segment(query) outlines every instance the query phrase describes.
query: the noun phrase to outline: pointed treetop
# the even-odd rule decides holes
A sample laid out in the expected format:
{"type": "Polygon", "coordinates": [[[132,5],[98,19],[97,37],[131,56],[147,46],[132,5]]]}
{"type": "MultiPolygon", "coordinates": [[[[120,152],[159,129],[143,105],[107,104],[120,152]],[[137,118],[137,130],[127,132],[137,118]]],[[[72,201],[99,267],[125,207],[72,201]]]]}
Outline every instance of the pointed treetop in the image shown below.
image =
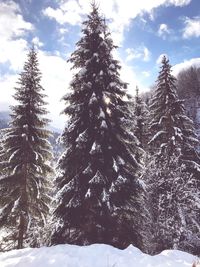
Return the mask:
{"type": "Polygon", "coordinates": [[[167,56],[168,55],[163,55],[161,62],[163,64],[165,64],[169,62],[169,60],[167,56]]]}
{"type": "Polygon", "coordinates": [[[35,51],[35,43],[33,41],[30,49],[30,51],[35,51]]]}
{"type": "Polygon", "coordinates": [[[139,88],[136,84],[136,98],[138,98],[139,94],[139,88]]]}
{"type": "Polygon", "coordinates": [[[98,9],[99,7],[96,1],[94,0],[92,0],[91,3],[91,7],[93,11],[99,10],[98,9]]]}

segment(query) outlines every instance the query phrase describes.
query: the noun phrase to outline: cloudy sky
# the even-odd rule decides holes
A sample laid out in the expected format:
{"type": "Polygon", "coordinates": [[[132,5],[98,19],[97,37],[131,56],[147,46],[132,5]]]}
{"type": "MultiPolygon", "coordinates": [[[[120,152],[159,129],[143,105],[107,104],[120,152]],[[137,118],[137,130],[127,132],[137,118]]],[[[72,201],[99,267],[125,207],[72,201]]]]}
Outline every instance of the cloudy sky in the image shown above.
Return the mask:
{"type": "MultiPolygon", "coordinates": [[[[0,110],[6,110],[10,104],[14,103],[12,97],[19,72],[21,71],[28,50],[33,41],[37,47],[39,55],[40,69],[43,75],[42,84],[45,89],[48,96],[49,107],[52,124],[56,127],[62,128],[65,118],[59,115],[63,108],[63,104],[60,100],[67,90],[69,82],[71,78],[70,65],[66,61],[75,47],[75,43],[79,40],[81,32],[81,24],[87,14],[90,10],[90,0],[0,0],[0,88],[1,92],[0,103],[0,110]]],[[[129,90],[134,93],[136,83],[143,91],[148,89],[155,81],[159,68],[159,62],[161,55],[167,54],[171,63],[174,67],[174,74],[177,74],[180,69],[194,64],[200,64],[200,4],[198,0],[97,0],[101,11],[105,16],[114,40],[119,47],[114,55],[121,61],[122,69],[122,77],[124,81],[129,82],[129,90]]]]}

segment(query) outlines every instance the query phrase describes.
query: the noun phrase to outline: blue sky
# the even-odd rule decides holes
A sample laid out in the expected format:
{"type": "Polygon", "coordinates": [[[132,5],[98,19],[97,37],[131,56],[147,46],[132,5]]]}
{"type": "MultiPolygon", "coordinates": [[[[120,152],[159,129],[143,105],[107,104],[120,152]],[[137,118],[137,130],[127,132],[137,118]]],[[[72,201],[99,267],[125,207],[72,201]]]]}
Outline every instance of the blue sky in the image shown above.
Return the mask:
{"type": "MultiPolygon", "coordinates": [[[[88,0],[8,0],[0,0],[0,87],[1,93],[0,106],[0,110],[8,109],[9,104],[14,104],[12,96],[14,93],[14,87],[18,78],[18,74],[21,70],[29,47],[33,41],[38,49],[40,66],[43,75],[42,84],[45,89],[48,96],[50,115],[53,121],[53,125],[62,128],[65,118],[59,115],[63,108],[63,103],[59,101],[68,89],[68,85],[72,76],[70,69],[70,64],[66,62],[70,54],[75,49],[75,43],[79,40],[81,32],[81,22],[85,19],[86,15],[90,10],[90,1],[88,0]]],[[[169,56],[175,75],[183,68],[193,65],[200,65],[200,4],[199,0],[142,0],[138,1],[130,0],[99,0],[98,3],[101,11],[105,16],[115,43],[120,47],[113,55],[121,61],[122,69],[121,75],[123,80],[130,83],[129,91],[133,93],[137,83],[142,91],[146,90],[155,82],[159,69],[159,60],[162,54],[166,54],[169,56]]]]}

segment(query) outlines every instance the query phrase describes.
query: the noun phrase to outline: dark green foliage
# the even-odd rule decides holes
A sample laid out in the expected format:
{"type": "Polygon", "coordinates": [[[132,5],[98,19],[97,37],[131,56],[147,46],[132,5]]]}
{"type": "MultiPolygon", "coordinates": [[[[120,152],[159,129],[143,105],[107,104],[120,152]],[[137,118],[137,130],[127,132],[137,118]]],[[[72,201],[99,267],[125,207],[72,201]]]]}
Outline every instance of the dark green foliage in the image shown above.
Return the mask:
{"type": "Polygon", "coordinates": [[[200,96],[200,69],[196,67],[193,66],[187,69],[184,69],[180,71],[177,77],[177,92],[180,98],[185,100],[186,102],[188,101],[195,96],[200,96]]]}
{"type": "Polygon", "coordinates": [[[140,95],[139,94],[139,89],[140,88],[136,87],[136,94],[134,104],[134,108],[133,113],[134,111],[134,116],[136,123],[136,125],[134,131],[135,136],[138,138],[141,147],[146,149],[147,148],[148,138],[148,128],[149,112],[147,106],[140,95]]]}
{"type": "MultiPolygon", "coordinates": [[[[194,123],[195,129],[195,131],[200,142],[200,68],[194,67],[193,66],[189,68],[181,70],[178,75],[177,78],[177,91],[179,98],[184,100],[184,104],[186,109],[186,113],[190,119],[192,119],[194,123]]],[[[198,145],[198,151],[200,151],[200,145],[198,145]]]]}
{"type": "Polygon", "coordinates": [[[151,107],[150,105],[152,115],[151,128],[153,136],[150,142],[158,149],[154,152],[161,155],[160,160],[162,156],[170,158],[171,155],[179,155],[181,148],[182,154],[181,158],[185,160],[190,157],[186,152],[191,148],[191,153],[195,152],[194,151],[193,146],[198,142],[195,138],[193,123],[185,114],[185,110],[184,108],[183,101],[179,100],[176,91],[176,81],[175,77],[171,75],[171,67],[168,60],[164,56],[162,64],[162,68],[159,75],[157,83],[157,87],[153,97],[151,107]]]}
{"type": "Polygon", "coordinates": [[[51,158],[50,146],[48,140],[50,132],[45,129],[49,121],[43,117],[46,113],[43,89],[40,84],[41,74],[38,68],[38,61],[36,52],[33,47],[29,52],[28,57],[20,76],[14,97],[17,102],[16,106],[12,106],[11,120],[10,127],[7,132],[3,141],[3,148],[1,152],[1,166],[3,170],[3,175],[0,180],[0,203],[2,210],[0,217],[0,226],[4,228],[9,233],[5,239],[6,245],[10,248],[21,248],[28,244],[33,246],[37,245],[36,237],[40,227],[44,227],[45,218],[49,211],[48,205],[50,200],[48,193],[48,184],[49,186],[48,176],[52,171],[49,162],[51,158]]]}
{"type": "Polygon", "coordinates": [[[150,107],[152,120],[150,126],[152,137],[150,141],[150,149],[152,156],[150,161],[150,165],[148,169],[149,181],[149,187],[151,191],[151,198],[155,226],[154,227],[156,238],[156,242],[159,244],[157,250],[161,251],[167,248],[179,248],[187,250],[194,253],[198,243],[193,241],[197,236],[199,225],[199,210],[198,205],[200,198],[199,192],[200,160],[195,148],[198,142],[194,133],[194,129],[193,122],[185,115],[185,111],[183,101],[179,100],[176,91],[176,80],[171,73],[171,67],[167,58],[163,57],[161,69],[158,77],[157,84],[150,107]]]}
{"type": "Polygon", "coordinates": [[[55,179],[58,190],[56,198],[57,204],[54,215],[54,220],[57,224],[52,237],[52,244],[65,243],[79,244],[104,243],[123,248],[131,243],[142,248],[142,223],[146,214],[142,212],[144,197],[144,191],[138,176],[140,167],[139,158],[141,151],[133,134],[133,119],[129,109],[129,101],[126,89],[126,84],[121,81],[119,77],[120,66],[118,61],[114,59],[111,52],[115,48],[108,32],[104,21],[100,16],[97,8],[93,4],[92,11],[83,25],[83,36],[77,44],[77,48],[69,60],[77,71],[70,85],[71,92],[64,96],[67,106],[63,112],[69,117],[67,126],[62,135],[63,144],[66,149],[59,161],[58,166],[59,176],[55,179]]]}

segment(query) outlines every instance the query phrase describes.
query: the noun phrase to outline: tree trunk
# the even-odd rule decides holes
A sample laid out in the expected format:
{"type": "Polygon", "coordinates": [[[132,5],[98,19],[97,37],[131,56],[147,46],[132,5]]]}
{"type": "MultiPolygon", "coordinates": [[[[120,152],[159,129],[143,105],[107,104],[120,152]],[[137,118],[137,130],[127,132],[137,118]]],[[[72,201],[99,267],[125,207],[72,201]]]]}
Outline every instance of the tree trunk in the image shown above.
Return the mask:
{"type": "Polygon", "coordinates": [[[22,249],[23,247],[24,229],[25,231],[25,222],[23,214],[20,214],[20,219],[19,226],[18,230],[19,228],[18,236],[18,240],[17,249],[22,249]]]}

